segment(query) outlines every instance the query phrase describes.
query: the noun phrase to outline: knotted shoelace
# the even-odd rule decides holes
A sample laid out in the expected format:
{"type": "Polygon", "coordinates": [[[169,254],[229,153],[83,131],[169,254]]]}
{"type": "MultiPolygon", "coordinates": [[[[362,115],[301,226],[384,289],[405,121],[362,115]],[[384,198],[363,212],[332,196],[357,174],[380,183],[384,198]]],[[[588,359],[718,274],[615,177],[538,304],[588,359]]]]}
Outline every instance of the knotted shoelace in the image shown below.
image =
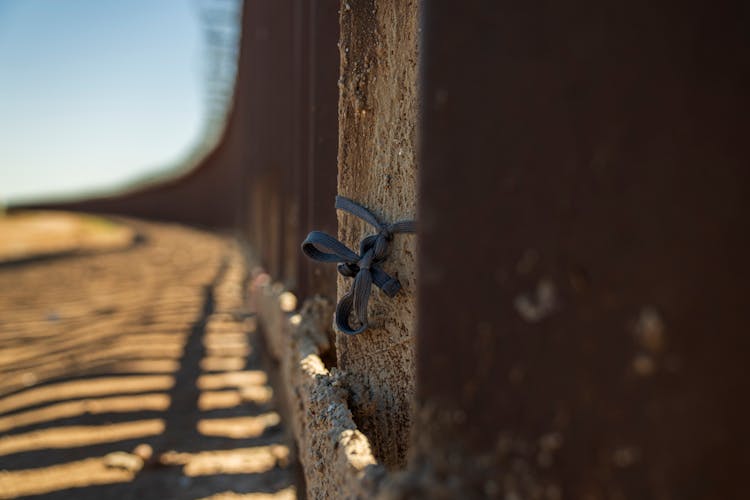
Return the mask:
{"type": "Polygon", "coordinates": [[[302,250],[308,258],[321,262],[337,262],[338,273],[346,277],[355,278],[351,288],[341,299],[336,308],[335,323],[338,330],[349,335],[355,335],[363,332],[368,328],[367,311],[372,284],[376,285],[389,297],[395,296],[401,288],[399,281],[382,270],[382,264],[387,257],[389,245],[395,233],[416,233],[416,221],[404,220],[388,224],[380,222],[369,210],[345,197],[336,196],[335,208],[345,211],[367,222],[376,229],[377,233],[366,237],[361,241],[358,255],[336,238],[320,231],[312,231],[302,243],[302,250]],[[349,322],[353,310],[360,325],[355,327],[349,322]]]}

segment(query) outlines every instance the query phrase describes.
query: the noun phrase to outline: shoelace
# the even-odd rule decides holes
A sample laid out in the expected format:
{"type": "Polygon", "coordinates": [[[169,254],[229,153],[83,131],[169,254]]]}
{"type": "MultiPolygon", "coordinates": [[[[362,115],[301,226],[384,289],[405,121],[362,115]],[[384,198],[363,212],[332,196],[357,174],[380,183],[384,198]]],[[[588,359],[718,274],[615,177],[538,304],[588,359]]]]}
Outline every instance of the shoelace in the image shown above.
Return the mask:
{"type": "Polygon", "coordinates": [[[345,211],[363,220],[376,228],[377,233],[366,237],[361,241],[359,255],[351,250],[336,238],[320,231],[312,231],[302,243],[302,251],[310,258],[320,262],[338,262],[337,269],[342,276],[355,278],[351,288],[342,298],[336,307],[335,322],[337,329],[348,335],[355,335],[363,332],[368,328],[367,310],[372,284],[376,285],[389,297],[395,296],[401,288],[399,281],[386,273],[382,268],[382,264],[387,256],[389,245],[395,233],[416,233],[416,221],[404,220],[389,224],[382,223],[366,208],[345,197],[336,196],[335,208],[345,211]],[[358,327],[351,325],[350,318],[353,309],[359,323],[358,327]]]}

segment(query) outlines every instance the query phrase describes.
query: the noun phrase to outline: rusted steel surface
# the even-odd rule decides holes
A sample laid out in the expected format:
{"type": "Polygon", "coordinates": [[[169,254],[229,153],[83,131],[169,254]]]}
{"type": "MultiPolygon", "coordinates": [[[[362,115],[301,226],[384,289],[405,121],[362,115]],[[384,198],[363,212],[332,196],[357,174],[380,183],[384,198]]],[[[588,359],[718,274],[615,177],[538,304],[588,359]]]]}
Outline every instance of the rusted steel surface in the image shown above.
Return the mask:
{"type": "MultiPolygon", "coordinates": [[[[339,37],[338,9],[340,3],[336,0],[309,2],[309,24],[308,39],[302,44],[307,50],[309,74],[308,86],[303,90],[307,93],[308,127],[306,164],[302,165],[303,178],[302,187],[305,192],[300,228],[299,241],[312,229],[322,230],[335,235],[337,228],[333,201],[336,194],[338,126],[338,91],[339,57],[337,45],[339,37]]],[[[299,295],[304,296],[319,294],[332,299],[336,296],[335,270],[305,258],[299,252],[300,258],[305,259],[301,265],[299,295]]]]}
{"type": "Polygon", "coordinates": [[[302,209],[308,206],[308,192],[306,184],[306,171],[310,150],[309,146],[310,108],[311,104],[308,89],[310,82],[310,57],[308,51],[308,45],[310,38],[310,13],[312,2],[296,1],[292,3],[292,53],[293,109],[298,118],[292,122],[292,139],[293,143],[290,182],[290,189],[287,194],[287,205],[290,210],[288,233],[293,237],[287,239],[285,249],[285,258],[289,267],[287,274],[294,279],[288,281],[288,286],[294,288],[298,293],[307,287],[307,274],[304,260],[299,249],[299,235],[304,232],[305,215],[302,209]]]}
{"type": "Polygon", "coordinates": [[[418,397],[424,425],[416,425],[418,452],[423,458],[465,454],[476,471],[487,466],[483,493],[518,492],[525,499],[534,491],[565,498],[707,499],[744,497],[749,444],[746,359],[750,344],[746,299],[748,280],[748,150],[747,146],[748,86],[748,10],[740,5],[637,1],[620,4],[581,2],[558,4],[494,2],[425,2],[423,24],[418,333],[418,397]]]}
{"type": "MultiPolygon", "coordinates": [[[[415,0],[401,1],[372,0],[343,3],[341,11],[338,183],[338,194],[359,203],[384,222],[415,219],[417,204],[417,142],[416,125],[418,120],[417,61],[419,54],[419,3],[415,0]]],[[[395,469],[405,466],[412,425],[415,372],[414,349],[416,293],[416,236],[399,234],[391,240],[385,271],[399,280],[402,289],[394,298],[376,291],[369,300],[369,326],[366,334],[354,336],[338,333],[336,340],[338,366],[346,375],[351,394],[350,406],[359,429],[371,440],[375,457],[387,467],[395,469]]],[[[351,249],[359,250],[360,242],[375,231],[370,225],[343,211],[338,211],[338,239],[351,249]]],[[[338,300],[352,287],[350,280],[341,276],[338,280],[338,300]]]]}
{"type": "Polygon", "coordinates": [[[245,86],[249,97],[246,135],[247,163],[246,181],[256,197],[260,197],[262,201],[254,204],[253,224],[249,229],[251,237],[250,242],[259,254],[262,263],[274,277],[287,278],[284,254],[287,219],[286,194],[292,180],[290,175],[292,160],[292,90],[292,13],[291,2],[254,1],[246,2],[245,12],[250,24],[242,34],[250,54],[248,80],[237,84],[245,86]]]}
{"type": "Polygon", "coordinates": [[[332,0],[315,2],[297,1],[286,2],[249,2],[246,15],[251,21],[245,36],[250,54],[248,88],[251,109],[247,110],[247,158],[245,183],[250,193],[248,236],[270,274],[301,295],[318,293],[333,297],[334,278],[329,270],[322,270],[300,257],[299,244],[311,227],[323,227],[335,231],[335,215],[332,206],[336,183],[337,93],[338,63],[338,3],[332,0]]]}

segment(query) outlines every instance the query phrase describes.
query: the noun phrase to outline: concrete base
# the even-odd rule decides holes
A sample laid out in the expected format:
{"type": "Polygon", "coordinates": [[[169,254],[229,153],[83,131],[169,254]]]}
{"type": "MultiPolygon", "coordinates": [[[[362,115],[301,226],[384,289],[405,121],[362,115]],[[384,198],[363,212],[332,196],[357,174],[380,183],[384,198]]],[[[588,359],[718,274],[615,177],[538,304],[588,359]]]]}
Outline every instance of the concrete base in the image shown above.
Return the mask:
{"type": "Polygon", "coordinates": [[[355,426],[347,401],[350,393],[342,382],[344,374],[335,368],[327,368],[323,360],[329,347],[326,329],[332,315],[332,306],[323,299],[313,298],[306,301],[298,315],[285,312],[293,298],[279,286],[263,282],[263,278],[256,279],[251,286],[251,300],[257,310],[261,327],[270,354],[278,364],[278,375],[280,382],[278,398],[282,399],[288,413],[286,420],[292,428],[299,452],[299,461],[304,473],[308,498],[373,498],[380,480],[385,476],[385,468],[375,460],[368,438],[355,426]]]}

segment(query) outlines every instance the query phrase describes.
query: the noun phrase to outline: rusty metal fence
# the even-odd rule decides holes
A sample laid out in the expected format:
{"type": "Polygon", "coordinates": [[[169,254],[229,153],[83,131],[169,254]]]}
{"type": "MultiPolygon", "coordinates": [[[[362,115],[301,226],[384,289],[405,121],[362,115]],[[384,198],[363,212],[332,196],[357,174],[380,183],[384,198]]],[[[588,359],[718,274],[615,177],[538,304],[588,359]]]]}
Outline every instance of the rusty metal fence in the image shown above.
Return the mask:
{"type": "MultiPolygon", "coordinates": [[[[512,492],[534,498],[635,498],[676,499],[743,498],[750,440],[745,357],[748,352],[748,159],[748,10],[738,2],[709,6],[673,1],[657,5],[641,0],[619,4],[580,1],[562,4],[491,2],[424,2],[420,30],[420,115],[416,127],[420,138],[416,412],[410,468],[431,464],[437,483],[458,476],[466,492],[489,496],[512,492]]],[[[234,228],[246,238],[269,273],[303,298],[318,293],[335,297],[333,270],[304,260],[298,246],[311,228],[337,233],[333,208],[337,171],[339,2],[249,0],[245,3],[235,106],[223,141],[199,169],[176,183],[122,198],[66,206],[234,228]]]]}

